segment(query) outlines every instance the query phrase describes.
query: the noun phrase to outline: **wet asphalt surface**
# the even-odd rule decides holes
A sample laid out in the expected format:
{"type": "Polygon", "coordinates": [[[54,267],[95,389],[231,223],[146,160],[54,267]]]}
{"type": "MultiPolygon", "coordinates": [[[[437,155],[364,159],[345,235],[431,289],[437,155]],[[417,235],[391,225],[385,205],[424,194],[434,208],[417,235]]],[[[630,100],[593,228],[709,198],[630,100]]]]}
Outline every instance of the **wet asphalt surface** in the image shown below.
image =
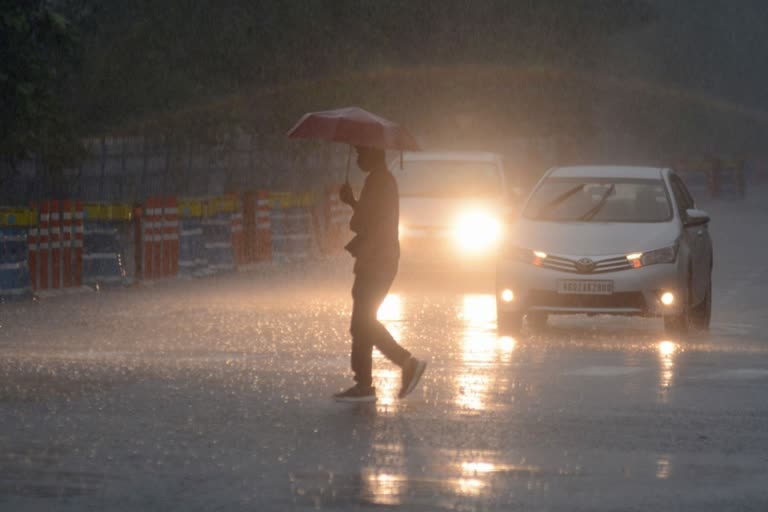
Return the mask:
{"type": "Polygon", "coordinates": [[[763,295],[768,282],[768,239],[755,228],[768,220],[768,209],[755,202],[710,204],[716,248],[715,301],[712,331],[677,339],[665,336],[660,320],[571,317],[556,318],[546,331],[513,338],[497,336],[494,301],[487,276],[456,282],[444,275],[431,282],[402,274],[379,314],[396,338],[429,364],[422,383],[408,399],[398,402],[399,370],[375,355],[375,378],[379,399],[375,405],[336,405],[329,396],[350,384],[348,322],[351,309],[349,263],[344,260],[299,267],[260,268],[248,273],[0,306],[0,511],[158,510],[366,510],[389,507],[405,510],[497,510],[556,511],[668,510],[685,511],[768,510],[768,312],[763,295]]]}

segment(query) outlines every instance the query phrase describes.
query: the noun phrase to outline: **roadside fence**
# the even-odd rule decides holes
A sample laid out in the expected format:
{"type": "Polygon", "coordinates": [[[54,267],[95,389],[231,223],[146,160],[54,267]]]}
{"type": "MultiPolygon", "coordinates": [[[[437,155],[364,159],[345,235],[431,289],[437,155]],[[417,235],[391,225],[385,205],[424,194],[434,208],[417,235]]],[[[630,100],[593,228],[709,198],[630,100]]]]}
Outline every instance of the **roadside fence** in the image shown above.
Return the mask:
{"type": "Polygon", "coordinates": [[[69,288],[119,286],[178,277],[197,278],[220,273],[246,270],[257,264],[301,262],[333,254],[341,250],[349,235],[347,226],[352,209],[339,202],[336,187],[318,192],[290,193],[262,190],[202,198],[150,197],[139,204],[86,202],[71,200],[47,200],[31,204],[29,208],[0,208],[0,301],[4,302],[69,288]]]}

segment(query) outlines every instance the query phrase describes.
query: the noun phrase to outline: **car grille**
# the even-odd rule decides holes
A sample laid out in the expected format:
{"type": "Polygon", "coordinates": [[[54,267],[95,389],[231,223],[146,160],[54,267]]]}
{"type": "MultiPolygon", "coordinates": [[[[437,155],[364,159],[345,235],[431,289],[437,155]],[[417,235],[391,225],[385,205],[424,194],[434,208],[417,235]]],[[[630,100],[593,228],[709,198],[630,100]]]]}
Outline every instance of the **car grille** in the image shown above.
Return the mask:
{"type": "Polygon", "coordinates": [[[627,270],[632,268],[631,262],[624,256],[614,257],[598,260],[588,260],[593,264],[588,268],[584,268],[580,265],[581,261],[553,255],[548,255],[547,257],[540,260],[540,267],[565,272],[581,274],[599,274],[627,270]]]}
{"type": "Polygon", "coordinates": [[[566,294],[561,294],[552,291],[536,290],[531,290],[529,297],[529,306],[534,307],[582,308],[585,309],[616,309],[614,308],[646,310],[646,303],[642,292],[619,292],[608,295],[566,294]]]}

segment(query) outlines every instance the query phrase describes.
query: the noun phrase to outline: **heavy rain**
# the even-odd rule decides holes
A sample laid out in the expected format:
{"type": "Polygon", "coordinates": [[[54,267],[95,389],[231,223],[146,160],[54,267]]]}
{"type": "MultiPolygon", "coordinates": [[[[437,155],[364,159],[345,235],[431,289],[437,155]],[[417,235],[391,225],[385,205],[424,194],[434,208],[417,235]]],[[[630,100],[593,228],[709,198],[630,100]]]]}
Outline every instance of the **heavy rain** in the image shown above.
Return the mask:
{"type": "Polygon", "coordinates": [[[162,1],[110,6],[86,0],[2,2],[0,80],[4,92],[0,148],[0,511],[334,510],[759,511],[768,510],[768,316],[764,296],[768,282],[766,105],[766,6],[761,2],[627,0],[519,1],[162,1]]]}

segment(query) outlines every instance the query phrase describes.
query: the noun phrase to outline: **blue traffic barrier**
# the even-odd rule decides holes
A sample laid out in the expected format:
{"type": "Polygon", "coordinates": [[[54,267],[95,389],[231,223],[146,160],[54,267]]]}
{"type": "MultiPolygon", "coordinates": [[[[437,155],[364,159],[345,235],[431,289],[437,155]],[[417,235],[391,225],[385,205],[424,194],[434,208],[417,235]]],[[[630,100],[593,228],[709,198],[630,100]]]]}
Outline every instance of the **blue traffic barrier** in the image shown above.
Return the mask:
{"type": "Polygon", "coordinates": [[[84,224],[84,237],[82,263],[83,283],[90,285],[121,285],[126,283],[126,274],[123,262],[124,261],[123,250],[119,238],[117,228],[109,222],[103,221],[90,221],[86,220],[84,224]]]}
{"type": "Polygon", "coordinates": [[[212,273],[231,271],[235,270],[235,265],[232,248],[232,237],[231,232],[232,226],[231,213],[220,213],[203,219],[202,224],[204,241],[205,257],[207,264],[208,271],[212,273]]]}
{"type": "Polygon", "coordinates": [[[0,231],[0,302],[8,302],[27,298],[33,295],[28,267],[28,245],[27,230],[23,228],[2,227],[0,231]]]}
{"type": "Polygon", "coordinates": [[[197,276],[203,273],[208,265],[207,253],[204,236],[203,221],[198,218],[180,218],[179,243],[179,273],[184,276],[197,276]]]}
{"type": "Polygon", "coordinates": [[[313,240],[313,229],[311,212],[309,208],[301,207],[283,208],[274,208],[271,213],[272,231],[272,247],[273,261],[281,262],[292,261],[301,261],[306,259],[311,255],[313,240]]]}

